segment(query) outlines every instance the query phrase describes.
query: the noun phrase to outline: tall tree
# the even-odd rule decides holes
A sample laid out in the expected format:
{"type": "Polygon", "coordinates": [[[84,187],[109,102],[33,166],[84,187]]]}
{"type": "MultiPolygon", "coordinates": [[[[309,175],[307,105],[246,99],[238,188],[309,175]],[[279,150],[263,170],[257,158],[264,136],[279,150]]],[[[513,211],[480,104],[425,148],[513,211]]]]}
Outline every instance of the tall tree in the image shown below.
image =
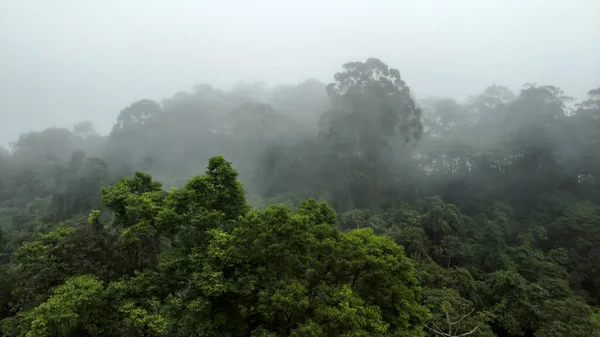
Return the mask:
{"type": "Polygon", "coordinates": [[[410,94],[410,89],[402,79],[398,70],[391,68],[377,58],[371,58],[364,62],[353,62],[345,64],[342,72],[335,74],[335,82],[328,84],[327,89],[333,108],[321,117],[321,125],[323,136],[332,142],[336,164],[343,169],[340,176],[344,178],[349,186],[356,207],[375,207],[380,203],[381,176],[386,174],[386,169],[389,165],[389,152],[387,148],[392,137],[401,136],[406,141],[418,139],[422,133],[421,112],[410,94]]]}

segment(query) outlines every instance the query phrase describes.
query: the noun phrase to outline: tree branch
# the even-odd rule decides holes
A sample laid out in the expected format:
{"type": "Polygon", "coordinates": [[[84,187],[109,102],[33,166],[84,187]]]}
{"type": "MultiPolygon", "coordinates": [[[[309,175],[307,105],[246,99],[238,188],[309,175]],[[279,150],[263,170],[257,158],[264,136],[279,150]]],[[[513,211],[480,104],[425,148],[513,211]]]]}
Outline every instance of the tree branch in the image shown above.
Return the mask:
{"type": "Polygon", "coordinates": [[[450,335],[452,334],[442,332],[440,328],[435,325],[435,323],[432,324],[437,328],[435,329],[433,329],[427,326],[424,327],[430,330],[436,334],[447,337],[463,337],[468,336],[476,332],[477,330],[483,323],[481,323],[475,327],[475,328],[468,332],[458,335],[450,335]]]}
{"type": "Polygon", "coordinates": [[[459,323],[472,313],[473,313],[474,309],[471,310],[471,311],[460,318],[459,320],[452,323],[449,324],[451,325],[455,325],[459,323]]]}

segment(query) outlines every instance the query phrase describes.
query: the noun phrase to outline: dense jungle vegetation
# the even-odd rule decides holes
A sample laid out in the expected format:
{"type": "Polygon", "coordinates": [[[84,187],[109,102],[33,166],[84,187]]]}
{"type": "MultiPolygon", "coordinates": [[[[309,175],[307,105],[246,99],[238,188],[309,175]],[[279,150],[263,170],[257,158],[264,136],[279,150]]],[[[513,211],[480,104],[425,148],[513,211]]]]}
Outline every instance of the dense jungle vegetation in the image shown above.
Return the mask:
{"type": "Polygon", "coordinates": [[[227,336],[278,337],[441,336],[580,337],[600,336],[600,88],[591,88],[589,96],[578,101],[551,85],[525,84],[518,93],[496,84],[463,102],[437,97],[415,98],[397,70],[374,58],[346,64],[328,85],[311,79],[294,86],[268,87],[262,83],[243,84],[225,91],[204,84],[160,102],[144,99],[121,110],[109,135],[98,135],[90,122],[82,122],[69,129],[56,127],[25,133],[7,149],[0,148],[0,336],[227,336]]]}

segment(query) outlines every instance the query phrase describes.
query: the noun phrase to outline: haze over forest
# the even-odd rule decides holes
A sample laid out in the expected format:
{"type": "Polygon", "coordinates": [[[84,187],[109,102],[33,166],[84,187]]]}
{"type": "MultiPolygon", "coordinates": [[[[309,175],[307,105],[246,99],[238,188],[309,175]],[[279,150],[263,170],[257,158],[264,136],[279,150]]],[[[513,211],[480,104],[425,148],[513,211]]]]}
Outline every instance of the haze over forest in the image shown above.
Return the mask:
{"type": "Polygon", "coordinates": [[[420,3],[371,1],[250,1],[246,2],[122,1],[84,2],[4,1],[0,8],[0,336],[37,337],[48,336],[381,337],[600,337],[600,26],[598,1],[429,1],[420,3]]]}
{"type": "Polygon", "coordinates": [[[597,19],[600,5],[596,0],[552,1],[422,1],[279,1],[269,0],[247,1],[113,1],[8,1],[0,2],[0,144],[6,146],[24,132],[54,126],[69,127],[82,120],[90,120],[103,135],[109,133],[119,111],[132,102],[145,98],[159,100],[179,91],[187,91],[199,83],[209,83],[220,89],[232,88],[238,81],[265,81],[270,85],[299,83],[307,78],[316,78],[326,84],[343,63],[375,56],[401,71],[404,78],[418,97],[434,96],[449,97],[460,101],[493,83],[517,90],[526,82],[559,85],[569,96],[584,99],[589,88],[596,87],[600,66],[600,24],[597,19]]]}

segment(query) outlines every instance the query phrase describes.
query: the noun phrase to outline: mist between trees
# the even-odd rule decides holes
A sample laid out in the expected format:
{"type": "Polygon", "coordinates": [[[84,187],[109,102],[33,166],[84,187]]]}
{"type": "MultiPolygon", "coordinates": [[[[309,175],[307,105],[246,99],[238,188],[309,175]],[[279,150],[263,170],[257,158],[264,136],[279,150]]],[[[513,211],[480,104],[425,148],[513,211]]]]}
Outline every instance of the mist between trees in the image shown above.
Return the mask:
{"type": "Polygon", "coordinates": [[[52,128],[26,133],[0,153],[0,331],[3,336],[534,336],[600,336],[600,88],[590,88],[589,96],[577,102],[553,85],[525,84],[518,93],[494,84],[463,102],[437,97],[415,98],[397,70],[372,57],[364,62],[347,63],[328,85],[311,79],[294,86],[269,87],[259,82],[224,91],[205,84],[162,101],[142,100],[122,109],[109,135],[99,135],[88,121],[69,128],[52,128]]]}

